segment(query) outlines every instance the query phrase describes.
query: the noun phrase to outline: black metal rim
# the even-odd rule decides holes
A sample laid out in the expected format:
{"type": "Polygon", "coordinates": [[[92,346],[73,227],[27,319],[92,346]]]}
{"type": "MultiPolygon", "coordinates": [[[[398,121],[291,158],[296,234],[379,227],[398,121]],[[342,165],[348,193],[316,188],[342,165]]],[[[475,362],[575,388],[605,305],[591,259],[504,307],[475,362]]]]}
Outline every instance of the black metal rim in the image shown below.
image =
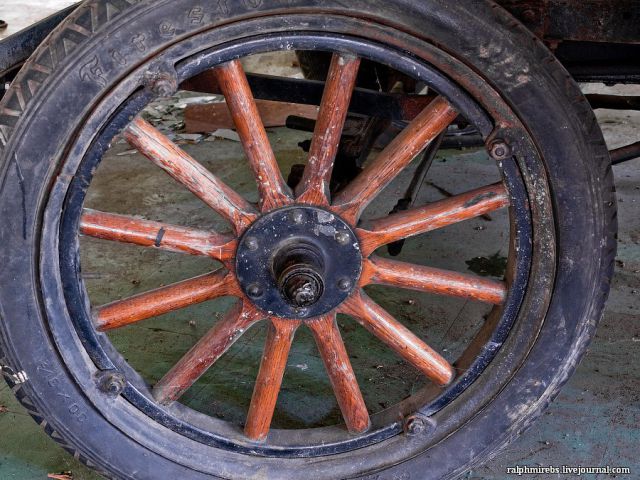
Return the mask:
{"type": "MultiPolygon", "coordinates": [[[[345,452],[376,443],[400,433],[403,425],[397,421],[383,426],[375,418],[388,418],[384,411],[372,417],[374,427],[369,433],[353,438],[336,440],[345,433],[332,427],[320,428],[306,436],[318,444],[310,445],[303,441],[292,444],[285,440],[288,431],[275,431],[270,438],[270,445],[258,445],[248,442],[233,428],[224,428],[231,439],[209,430],[207,426],[220,426],[220,421],[198,423],[185,421],[185,417],[193,411],[181,405],[162,407],[153,401],[142,379],[127,375],[129,381],[123,393],[124,398],[158,423],[201,443],[238,452],[261,456],[294,457],[313,457],[345,452]]],[[[60,228],[61,270],[67,304],[80,338],[87,352],[100,370],[130,370],[114,353],[109,341],[104,335],[96,335],[86,303],[87,295],[79,275],[80,267],[76,248],[79,217],[86,190],[91,182],[92,172],[106,150],[110,139],[128,123],[130,117],[140,111],[154,96],[144,89],[134,94],[120,109],[106,128],[99,134],[85,157],[68,193],[60,228]]],[[[294,48],[354,52],[365,58],[383,63],[411,75],[416,75],[459,107],[472,112],[468,118],[486,138],[490,131],[486,113],[467,95],[433,67],[394,49],[358,39],[317,34],[308,35],[264,36],[209,50],[177,64],[178,79],[182,81],[219,63],[247,55],[276,49],[284,40],[294,48]]],[[[503,176],[511,194],[516,232],[517,252],[514,281],[500,321],[492,337],[483,347],[480,354],[465,374],[438,396],[418,409],[421,414],[432,415],[443,408],[474,382],[495,355],[506,338],[515,319],[525,292],[531,258],[531,223],[525,187],[520,177],[519,168],[513,159],[502,163],[503,176]]]]}

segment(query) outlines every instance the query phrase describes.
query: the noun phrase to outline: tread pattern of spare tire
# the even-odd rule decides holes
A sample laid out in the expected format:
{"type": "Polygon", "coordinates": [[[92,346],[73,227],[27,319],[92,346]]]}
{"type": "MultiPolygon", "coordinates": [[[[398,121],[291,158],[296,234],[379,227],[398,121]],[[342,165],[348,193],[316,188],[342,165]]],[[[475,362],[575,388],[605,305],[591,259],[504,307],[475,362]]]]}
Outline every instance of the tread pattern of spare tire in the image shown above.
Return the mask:
{"type": "MultiPolygon", "coordinates": [[[[136,4],[138,0],[93,0],[82,5],[61,23],[44,41],[25,64],[0,102],[0,158],[14,131],[19,128],[19,120],[30,103],[35,100],[40,87],[59,65],[70,55],[81,42],[87,40],[104,26],[136,4]]],[[[29,383],[16,383],[13,372],[20,371],[18,360],[9,357],[10,352],[0,334],[0,366],[5,380],[17,399],[29,414],[51,439],[77,460],[105,478],[115,480],[117,477],[108,472],[90,452],[83,452],[79,445],[74,445],[60,434],[54,425],[45,420],[46,414],[42,414],[34,401],[29,396],[29,383]]],[[[9,166],[0,164],[0,173],[9,166]]]]}

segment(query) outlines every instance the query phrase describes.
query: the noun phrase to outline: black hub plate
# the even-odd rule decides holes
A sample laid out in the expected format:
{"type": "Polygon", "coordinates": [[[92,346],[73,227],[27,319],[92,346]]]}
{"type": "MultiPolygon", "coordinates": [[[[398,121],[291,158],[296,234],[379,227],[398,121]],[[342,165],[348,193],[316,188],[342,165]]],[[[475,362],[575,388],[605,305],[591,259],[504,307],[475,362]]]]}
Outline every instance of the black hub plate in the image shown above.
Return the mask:
{"type": "Polygon", "coordinates": [[[306,206],[288,207],[268,213],[256,221],[244,234],[239,244],[236,257],[236,274],[242,289],[258,308],[271,315],[283,318],[300,319],[313,318],[324,314],[335,308],[347,298],[357,284],[362,268],[362,257],[358,239],[348,224],[333,213],[318,208],[306,206]],[[280,253],[301,244],[310,245],[321,255],[322,265],[319,273],[323,283],[322,293],[314,304],[303,307],[295,307],[284,295],[278,283],[277,274],[274,270],[274,259],[280,253]]]}

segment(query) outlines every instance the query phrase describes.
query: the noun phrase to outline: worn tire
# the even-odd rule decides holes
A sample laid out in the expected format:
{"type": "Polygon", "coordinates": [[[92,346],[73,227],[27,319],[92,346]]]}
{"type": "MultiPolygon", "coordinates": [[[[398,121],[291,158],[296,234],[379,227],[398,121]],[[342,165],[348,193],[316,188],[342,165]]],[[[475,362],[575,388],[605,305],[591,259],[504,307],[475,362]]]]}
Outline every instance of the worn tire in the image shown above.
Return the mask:
{"type": "Polygon", "coordinates": [[[56,29],[29,60],[0,104],[0,213],[4,223],[0,233],[0,364],[3,374],[26,409],[58,444],[108,478],[299,478],[284,460],[245,459],[223,454],[210,447],[185,455],[190,443],[179,444],[154,432],[138,431],[136,436],[114,426],[96,407],[72,371],[75,366],[65,361],[66,347],[53,338],[43,304],[57,299],[41,298],[38,264],[44,207],[52,180],[60,173],[66,148],[87,112],[130,68],[106,62],[110,51],[141,35],[147,40],[144,51],[134,52],[136,66],[174,41],[154,34],[160,21],[167,20],[186,36],[196,29],[202,31],[235,21],[303,11],[313,15],[314,6],[344,17],[357,16],[375,24],[401,31],[429,44],[444,45],[449,54],[484,78],[506,101],[536,141],[546,172],[554,220],[555,271],[550,302],[536,332],[527,341],[510,347],[520,356],[518,365],[508,365],[506,354],[497,357],[467,395],[478,395],[474,401],[457,399],[458,405],[474,405],[472,410],[459,409],[455,428],[412,458],[397,457],[395,450],[377,446],[375,452],[362,452],[345,459],[318,459],[302,462],[309,478],[354,478],[385,479],[452,478],[487,460],[530,425],[556,395],[582,357],[601,316],[611,280],[615,250],[616,213],[614,189],[608,153],[594,115],[575,83],[553,56],[528,30],[490,1],[401,0],[389,1],[279,0],[220,2],[169,1],[89,0],[56,29]],[[89,63],[100,70],[101,83],[87,87],[82,73],[89,63]]]}

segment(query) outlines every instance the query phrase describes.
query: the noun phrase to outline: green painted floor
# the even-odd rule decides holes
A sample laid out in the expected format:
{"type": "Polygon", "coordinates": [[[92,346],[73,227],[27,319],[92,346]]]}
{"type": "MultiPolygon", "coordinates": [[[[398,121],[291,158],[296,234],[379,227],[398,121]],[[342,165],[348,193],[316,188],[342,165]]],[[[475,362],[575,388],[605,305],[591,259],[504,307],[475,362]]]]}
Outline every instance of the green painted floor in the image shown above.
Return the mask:
{"type": "MultiPolygon", "coordinates": [[[[584,362],[542,419],[504,452],[467,478],[506,479],[506,467],[518,465],[607,465],[632,467],[640,477],[638,450],[640,443],[640,355],[640,172],[638,161],[616,168],[620,205],[620,251],[611,299],[601,328],[584,362]]],[[[87,205],[105,211],[141,215],[151,219],[202,228],[224,229],[224,222],[189,193],[122,143],[116,143],[99,169],[87,205]]],[[[94,306],[213,270],[217,265],[207,260],[83,238],[83,275],[94,306]]],[[[219,299],[113,332],[109,337],[127,359],[150,383],[157,381],[229,307],[231,299],[219,299]]],[[[483,304],[394,289],[374,288],[368,293],[402,322],[453,361],[480,326],[490,309],[483,304]]],[[[501,261],[507,253],[508,225],[505,212],[495,212],[490,221],[478,219],[408,240],[400,260],[465,272],[489,268],[501,273],[501,261]],[[477,256],[486,260],[479,266],[477,256]]],[[[48,473],[72,472],[74,480],[98,478],[57,447],[23,411],[4,384],[0,388],[0,479],[28,480],[46,478],[48,473]]],[[[264,340],[264,327],[259,325],[250,330],[181,400],[192,408],[241,425],[249,403],[264,340]]],[[[296,336],[274,422],[279,428],[297,428],[339,423],[341,417],[310,333],[304,329],[296,336]]],[[[349,318],[338,319],[369,410],[376,413],[422,387],[423,378],[349,318]]],[[[422,203],[442,198],[442,189],[457,193],[497,181],[497,170],[481,151],[440,153],[419,198],[422,203]]],[[[256,199],[255,185],[247,170],[239,142],[219,139],[181,146],[249,199],[256,199]]],[[[296,144],[310,135],[275,128],[269,135],[284,173],[295,163],[304,163],[306,156],[296,144]]],[[[410,177],[410,170],[399,177],[365,214],[371,218],[389,213],[410,177]]],[[[613,127],[614,122],[640,122],[640,118],[605,118],[603,124],[613,127]]]]}

